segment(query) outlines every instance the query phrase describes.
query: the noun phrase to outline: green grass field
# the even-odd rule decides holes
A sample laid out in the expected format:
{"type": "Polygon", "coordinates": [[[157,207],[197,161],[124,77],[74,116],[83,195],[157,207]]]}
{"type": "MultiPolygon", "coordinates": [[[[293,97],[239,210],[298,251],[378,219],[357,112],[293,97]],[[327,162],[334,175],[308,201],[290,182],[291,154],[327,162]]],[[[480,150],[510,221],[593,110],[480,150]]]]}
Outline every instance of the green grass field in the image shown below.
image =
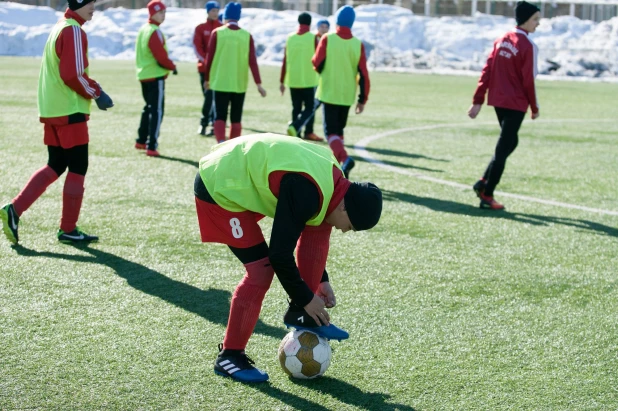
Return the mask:
{"type": "MultiPolygon", "coordinates": [[[[469,186],[479,177],[492,153],[499,132],[493,109],[485,107],[475,122],[465,116],[477,78],[373,73],[370,100],[363,115],[351,114],[345,140],[353,156],[354,144],[368,137],[398,129],[428,127],[375,139],[366,150],[389,169],[358,156],[352,180],[371,180],[385,191],[383,219],[373,231],[332,235],[328,270],[340,304],[330,311],[334,323],[350,331],[349,341],[333,343],[333,363],[324,378],[305,382],[290,380],[279,368],[276,352],[285,331],[282,321],[287,297],[276,280],[266,297],[261,317],[246,352],[272,377],[266,385],[243,385],[213,374],[213,362],[224,333],[231,295],[244,270],[225,246],[200,243],[192,190],[198,159],[209,152],[214,140],[197,135],[201,97],[195,65],[180,64],[180,74],[167,80],[166,110],[160,141],[161,159],[149,158],[132,148],[143,102],[131,62],[93,61],[90,72],[117,104],[107,113],[94,108],[90,123],[90,161],[80,227],[101,237],[100,243],[78,248],[58,243],[55,236],[61,214],[62,177],[21,218],[19,247],[0,237],[0,409],[72,409],[303,410],[375,410],[618,409],[618,216],[496,195],[508,207],[506,212],[481,211],[472,190],[416,178],[418,174],[469,186]]],[[[618,84],[538,81],[541,119],[523,122],[518,150],[510,157],[499,191],[614,212],[618,212],[618,129],[616,99],[618,84]]],[[[36,106],[39,59],[1,57],[0,62],[0,203],[9,202],[47,158],[36,106]]],[[[289,95],[278,95],[278,68],[261,67],[268,96],[262,100],[251,82],[243,118],[244,132],[284,132],[290,111],[289,95]]],[[[270,221],[262,225],[268,235],[270,221]]]]}

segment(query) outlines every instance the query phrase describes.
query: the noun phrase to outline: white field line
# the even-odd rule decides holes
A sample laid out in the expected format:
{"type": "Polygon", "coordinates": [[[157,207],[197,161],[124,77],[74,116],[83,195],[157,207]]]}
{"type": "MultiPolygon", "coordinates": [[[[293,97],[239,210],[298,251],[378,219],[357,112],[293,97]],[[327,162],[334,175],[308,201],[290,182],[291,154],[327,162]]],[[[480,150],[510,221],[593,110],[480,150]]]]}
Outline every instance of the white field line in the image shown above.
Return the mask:
{"type": "MultiPolygon", "coordinates": [[[[367,137],[356,143],[354,147],[357,154],[365,160],[389,171],[432,182],[457,188],[466,189],[471,189],[471,185],[468,185],[441,179],[386,164],[374,158],[366,149],[367,145],[374,141],[390,136],[406,132],[416,132],[426,130],[433,130],[443,128],[466,128],[477,127],[480,125],[495,125],[495,121],[488,122],[440,124],[405,128],[390,131],[367,137]]],[[[607,210],[588,207],[556,201],[537,198],[528,196],[496,191],[501,196],[558,207],[567,208],[608,215],[614,215],[618,216],[618,211],[607,210]]],[[[564,123],[589,122],[593,121],[598,122],[608,122],[611,120],[601,119],[561,119],[557,120],[544,120],[543,123],[564,123]]]]}

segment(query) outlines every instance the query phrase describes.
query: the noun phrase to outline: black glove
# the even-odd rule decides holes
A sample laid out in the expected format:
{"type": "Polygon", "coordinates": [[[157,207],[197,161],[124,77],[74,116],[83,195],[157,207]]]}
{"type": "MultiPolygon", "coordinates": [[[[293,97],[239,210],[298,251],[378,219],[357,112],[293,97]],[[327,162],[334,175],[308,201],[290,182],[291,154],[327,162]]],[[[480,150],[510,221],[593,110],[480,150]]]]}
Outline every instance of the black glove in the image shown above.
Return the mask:
{"type": "Polygon", "coordinates": [[[173,75],[177,75],[178,73],[177,68],[175,68],[172,73],[173,75]]]}
{"type": "Polygon", "coordinates": [[[112,100],[102,89],[99,97],[95,99],[95,101],[99,109],[105,111],[109,108],[113,107],[114,105],[112,100]]]}

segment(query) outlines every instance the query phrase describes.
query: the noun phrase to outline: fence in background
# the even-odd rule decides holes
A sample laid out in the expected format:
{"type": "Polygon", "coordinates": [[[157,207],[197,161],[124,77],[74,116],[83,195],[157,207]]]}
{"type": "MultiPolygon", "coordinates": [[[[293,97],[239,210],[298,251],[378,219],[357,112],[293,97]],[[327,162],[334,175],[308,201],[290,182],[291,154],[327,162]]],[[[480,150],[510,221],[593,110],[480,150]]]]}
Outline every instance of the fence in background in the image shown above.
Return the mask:
{"type": "MultiPolygon", "coordinates": [[[[390,4],[410,9],[414,14],[429,16],[443,16],[470,15],[477,11],[488,14],[512,16],[515,1],[499,0],[355,0],[240,0],[244,7],[273,9],[278,10],[306,10],[318,13],[322,15],[330,15],[340,6],[344,4],[356,5],[369,4],[390,4]]],[[[568,15],[588,20],[601,21],[610,19],[618,15],[618,0],[579,0],[574,2],[570,0],[544,0],[536,3],[541,9],[542,16],[546,18],[568,15]]],[[[132,9],[145,7],[149,0],[99,0],[96,4],[98,9],[103,9],[111,7],[122,7],[132,9]]],[[[66,0],[19,0],[18,3],[51,7],[57,9],[66,8],[66,0]]],[[[177,7],[196,8],[203,8],[206,0],[165,0],[168,5],[177,7]]]]}

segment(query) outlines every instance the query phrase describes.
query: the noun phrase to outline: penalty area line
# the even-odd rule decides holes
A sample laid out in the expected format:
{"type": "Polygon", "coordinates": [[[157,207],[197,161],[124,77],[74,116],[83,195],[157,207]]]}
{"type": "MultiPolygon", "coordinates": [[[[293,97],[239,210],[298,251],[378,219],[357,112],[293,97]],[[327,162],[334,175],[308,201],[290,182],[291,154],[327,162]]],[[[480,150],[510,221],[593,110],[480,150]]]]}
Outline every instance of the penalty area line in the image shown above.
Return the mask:
{"type": "MultiPolygon", "coordinates": [[[[480,125],[493,125],[495,122],[458,123],[429,125],[397,129],[367,137],[361,140],[354,145],[355,152],[366,161],[389,171],[427,181],[456,188],[471,190],[471,185],[467,185],[426,175],[421,173],[415,172],[398,167],[386,164],[372,156],[366,149],[369,144],[377,140],[394,135],[409,132],[416,132],[426,130],[434,130],[442,128],[466,128],[477,127],[480,125]]],[[[601,214],[618,216],[618,211],[600,209],[533,197],[499,191],[495,191],[497,195],[557,207],[584,211],[601,214]]],[[[566,122],[570,123],[596,121],[600,122],[609,120],[603,119],[599,120],[565,119],[555,120],[535,121],[545,123],[566,122]]]]}

